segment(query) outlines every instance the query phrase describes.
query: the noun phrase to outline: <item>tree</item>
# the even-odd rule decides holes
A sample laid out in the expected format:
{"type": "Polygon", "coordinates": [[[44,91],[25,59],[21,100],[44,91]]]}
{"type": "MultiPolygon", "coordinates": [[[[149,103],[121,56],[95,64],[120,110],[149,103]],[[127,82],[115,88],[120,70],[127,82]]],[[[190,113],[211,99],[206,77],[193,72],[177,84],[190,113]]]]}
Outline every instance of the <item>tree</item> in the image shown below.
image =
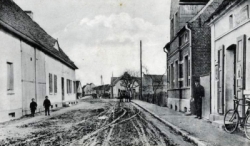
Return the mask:
{"type": "Polygon", "coordinates": [[[139,80],[140,82],[140,78],[138,76],[138,72],[128,71],[126,71],[122,76],[120,80],[121,80],[121,86],[126,87],[124,88],[128,91],[131,91],[137,87],[141,86],[140,85],[139,80]]]}

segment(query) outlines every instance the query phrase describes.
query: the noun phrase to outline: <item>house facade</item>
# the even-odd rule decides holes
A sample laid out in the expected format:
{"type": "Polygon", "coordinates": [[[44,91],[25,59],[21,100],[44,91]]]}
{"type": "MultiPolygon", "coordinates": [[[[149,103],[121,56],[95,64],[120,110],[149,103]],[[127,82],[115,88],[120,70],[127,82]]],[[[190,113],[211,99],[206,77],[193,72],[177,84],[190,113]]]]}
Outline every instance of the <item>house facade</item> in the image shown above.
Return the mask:
{"type": "MultiPolygon", "coordinates": [[[[250,48],[250,32],[246,31],[250,29],[249,8],[250,4],[250,0],[234,0],[232,1],[224,0],[216,11],[212,14],[208,20],[208,22],[211,28],[211,40],[212,46],[211,50],[212,54],[211,59],[211,80],[212,88],[211,90],[212,98],[211,102],[212,106],[210,119],[213,121],[222,120],[227,110],[234,108],[234,104],[233,99],[236,98],[240,99],[244,99],[249,96],[250,92],[250,61],[246,54],[250,53],[248,48],[250,48]]],[[[244,117],[246,106],[240,106],[238,110],[240,111],[240,115],[244,117]]]]}
{"type": "MultiPolygon", "coordinates": [[[[194,112],[194,103],[190,102],[190,100],[193,96],[194,80],[199,79],[204,76],[210,76],[211,58],[211,40],[210,27],[204,24],[205,22],[210,15],[215,9],[219,5],[220,1],[219,0],[211,1],[206,0],[202,1],[189,1],[181,0],[179,1],[172,1],[171,8],[171,29],[171,38],[169,43],[164,47],[164,51],[167,53],[168,95],[168,107],[172,108],[178,111],[188,112],[190,109],[193,114],[194,112]]],[[[210,92],[210,87],[208,87],[204,92],[210,92]]],[[[211,99],[210,95],[209,97],[204,97],[211,99]]]]}
{"type": "Polygon", "coordinates": [[[92,89],[96,86],[92,83],[88,83],[90,84],[86,84],[83,89],[84,93],[84,95],[90,95],[94,93],[96,93],[95,90],[92,89]]]}
{"type": "Polygon", "coordinates": [[[29,105],[33,97],[38,104],[37,112],[42,111],[43,109],[43,101],[46,95],[48,96],[52,103],[53,107],[61,107],[63,102],[72,102],[76,100],[73,86],[75,79],[75,69],[78,69],[59,46],[58,41],[53,38],[48,34],[28,15],[18,6],[13,1],[3,0],[0,4],[0,40],[1,47],[0,51],[1,55],[0,64],[2,68],[2,72],[0,76],[1,84],[0,94],[1,94],[0,100],[2,101],[0,104],[0,121],[6,121],[17,118],[30,113],[29,105]],[[71,89],[71,92],[67,92],[66,88],[71,89]],[[67,87],[66,80],[70,81],[67,87]]]}

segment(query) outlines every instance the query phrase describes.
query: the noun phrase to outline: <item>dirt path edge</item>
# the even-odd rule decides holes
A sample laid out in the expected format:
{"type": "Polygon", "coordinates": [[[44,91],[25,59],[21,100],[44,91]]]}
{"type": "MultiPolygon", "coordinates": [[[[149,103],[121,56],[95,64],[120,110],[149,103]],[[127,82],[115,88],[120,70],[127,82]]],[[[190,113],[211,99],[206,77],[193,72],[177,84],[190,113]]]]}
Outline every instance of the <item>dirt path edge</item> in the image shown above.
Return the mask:
{"type": "Polygon", "coordinates": [[[197,138],[182,130],[178,127],[167,121],[161,118],[153,112],[147,109],[132,101],[132,104],[137,105],[134,107],[138,108],[139,107],[145,111],[150,114],[154,117],[156,118],[167,126],[170,127],[176,132],[180,134],[184,137],[188,139],[192,142],[196,144],[198,146],[206,146],[210,144],[205,143],[197,138]]]}

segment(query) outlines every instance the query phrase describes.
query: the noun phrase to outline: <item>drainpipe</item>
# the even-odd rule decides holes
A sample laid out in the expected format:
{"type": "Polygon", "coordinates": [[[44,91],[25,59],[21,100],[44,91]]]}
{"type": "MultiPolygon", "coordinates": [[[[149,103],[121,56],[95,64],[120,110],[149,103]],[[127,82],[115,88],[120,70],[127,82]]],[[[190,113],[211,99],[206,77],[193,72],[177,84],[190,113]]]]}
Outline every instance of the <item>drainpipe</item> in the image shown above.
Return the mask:
{"type": "MultiPolygon", "coordinates": [[[[191,64],[192,60],[192,31],[189,27],[187,22],[185,26],[185,27],[189,32],[189,42],[190,56],[190,94],[191,98],[190,99],[190,103],[192,102],[191,101],[191,100],[193,96],[192,91],[193,91],[192,84],[193,86],[192,82],[193,84],[192,78],[193,80],[192,73],[192,62],[191,64]]],[[[189,109],[188,112],[190,111],[191,114],[191,110],[192,109],[189,109]]],[[[191,103],[190,106],[190,108],[191,108],[191,103]]]]}

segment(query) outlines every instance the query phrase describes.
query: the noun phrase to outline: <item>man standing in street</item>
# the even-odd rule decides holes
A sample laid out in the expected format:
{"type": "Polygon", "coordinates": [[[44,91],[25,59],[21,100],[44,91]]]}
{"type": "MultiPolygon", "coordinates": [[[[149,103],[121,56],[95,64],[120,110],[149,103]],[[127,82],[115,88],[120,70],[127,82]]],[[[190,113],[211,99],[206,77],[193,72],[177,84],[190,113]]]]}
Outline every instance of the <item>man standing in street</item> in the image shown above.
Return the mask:
{"type": "Polygon", "coordinates": [[[48,100],[48,96],[45,96],[45,99],[43,105],[45,109],[45,116],[48,116],[46,115],[50,116],[50,109],[51,103],[49,99],[48,100]]]}
{"type": "Polygon", "coordinates": [[[199,80],[195,80],[195,84],[193,98],[195,105],[196,115],[198,116],[194,117],[200,119],[202,118],[202,99],[204,96],[204,87],[200,85],[200,84],[199,80]]]}
{"type": "Polygon", "coordinates": [[[33,118],[37,107],[37,103],[36,103],[34,98],[32,98],[32,102],[30,104],[31,115],[33,118]]]}

